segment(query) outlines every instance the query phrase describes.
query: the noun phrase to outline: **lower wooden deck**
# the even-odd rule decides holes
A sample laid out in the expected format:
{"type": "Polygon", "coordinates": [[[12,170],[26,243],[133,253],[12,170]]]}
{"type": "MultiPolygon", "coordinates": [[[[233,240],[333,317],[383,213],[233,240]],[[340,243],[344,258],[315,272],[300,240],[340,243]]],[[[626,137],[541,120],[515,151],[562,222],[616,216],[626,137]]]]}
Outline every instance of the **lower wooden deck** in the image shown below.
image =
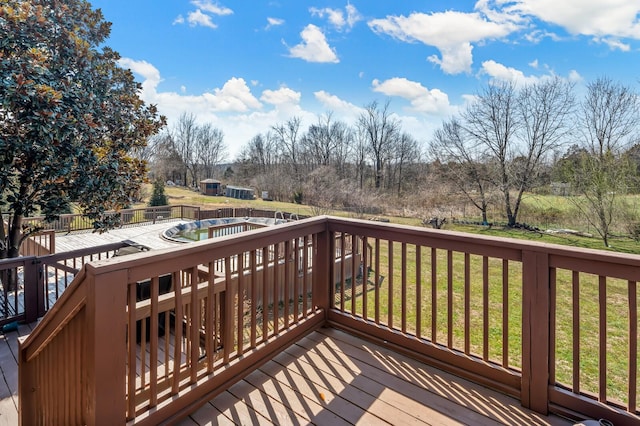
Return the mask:
{"type": "Polygon", "coordinates": [[[8,425],[13,426],[18,425],[18,341],[18,337],[28,335],[31,331],[31,325],[20,325],[16,331],[10,331],[5,334],[0,333],[0,426],[8,425]]]}
{"type": "Polygon", "coordinates": [[[408,425],[412,424],[467,425],[569,425],[574,423],[556,416],[542,416],[521,407],[519,401],[426,365],[332,328],[323,328],[296,343],[225,392],[210,401],[182,421],[180,425],[227,425],[268,424],[291,425],[303,424],[336,425],[359,424],[366,425],[385,424],[408,425]]]}

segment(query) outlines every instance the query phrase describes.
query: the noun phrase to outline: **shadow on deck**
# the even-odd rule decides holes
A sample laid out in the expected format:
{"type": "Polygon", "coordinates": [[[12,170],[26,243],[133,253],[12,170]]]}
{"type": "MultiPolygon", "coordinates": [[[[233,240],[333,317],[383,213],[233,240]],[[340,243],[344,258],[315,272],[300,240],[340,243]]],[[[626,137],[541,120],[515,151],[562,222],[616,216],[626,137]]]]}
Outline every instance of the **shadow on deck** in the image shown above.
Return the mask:
{"type": "MultiPolygon", "coordinates": [[[[572,423],[556,416],[543,416],[521,407],[518,400],[444,372],[333,328],[321,328],[296,343],[182,420],[181,425],[228,424],[329,424],[333,425],[364,424],[462,424],[487,425],[510,424],[545,425],[571,425],[572,423]]],[[[17,338],[29,333],[33,325],[21,325],[18,330],[0,337],[0,368],[3,380],[0,384],[0,425],[18,425],[18,397],[17,338]]]]}

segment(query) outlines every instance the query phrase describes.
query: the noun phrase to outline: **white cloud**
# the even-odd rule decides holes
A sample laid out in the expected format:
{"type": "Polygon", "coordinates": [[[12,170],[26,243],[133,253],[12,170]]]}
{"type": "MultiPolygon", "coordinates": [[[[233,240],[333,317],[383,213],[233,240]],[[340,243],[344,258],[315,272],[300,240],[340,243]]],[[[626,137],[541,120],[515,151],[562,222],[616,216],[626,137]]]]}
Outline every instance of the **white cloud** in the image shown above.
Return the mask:
{"type": "Polygon", "coordinates": [[[344,121],[354,121],[364,109],[357,106],[325,91],[316,91],[314,94],[315,98],[323,105],[326,110],[332,111],[341,116],[344,121]]]}
{"type": "Polygon", "coordinates": [[[133,73],[137,74],[143,78],[142,87],[142,93],[153,93],[161,81],[160,71],[151,64],[145,61],[138,61],[128,58],[121,58],[118,62],[119,66],[126,69],[130,69],[133,73]]]}
{"type": "MultiPolygon", "coordinates": [[[[549,74],[538,76],[531,75],[527,76],[520,70],[510,67],[504,65],[492,60],[489,60],[482,63],[482,67],[480,74],[488,75],[493,81],[499,81],[512,82],[518,86],[521,86],[535,83],[539,81],[555,77],[554,72],[549,72],[549,74]]],[[[573,82],[578,82],[582,80],[582,78],[577,71],[571,70],[566,79],[567,80],[573,82]]]]}
{"type": "Polygon", "coordinates": [[[584,79],[583,78],[576,70],[571,70],[568,77],[569,81],[574,82],[580,82],[584,79]]]}
{"type": "Polygon", "coordinates": [[[308,62],[333,63],[338,63],[339,60],[334,50],[329,45],[323,32],[316,25],[308,24],[300,34],[302,39],[301,43],[290,48],[289,51],[291,57],[303,59],[308,62]]]}
{"type": "Polygon", "coordinates": [[[212,20],[211,16],[203,13],[200,9],[189,13],[187,19],[189,25],[193,27],[197,26],[201,26],[208,27],[214,29],[218,27],[212,20]]]}
{"type": "Polygon", "coordinates": [[[283,25],[286,22],[282,19],[270,17],[267,17],[267,21],[268,23],[265,29],[269,29],[272,27],[283,25]]]}
{"type": "Polygon", "coordinates": [[[217,2],[215,3],[210,0],[194,0],[190,2],[198,8],[195,11],[189,12],[186,19],[180,14],[173,22],[174,25],[179,24],[184,24],[186,21],[191,27],[200,26],[216,29],[217,25],[212,21],[212,15],[221,16],[233,14],[233,10],[219,5],[217,2]]]}
{"type": "Polygon", "coordinates": [[[293,90],[287,87],[282,87],[276,90],[264,90],[260,99],[264,102],[269,104],[276,105],[289,105],[293,104],[296,105],[300,103],[301,93],[293,90]]]}
{"type": "Polygon", "coordinates": [[[511,67],[508,67],[493,60],[489,60],[482,63],[482,68],[480,72],[482,74],[486,74],[494,80],[512,82],[518,85],[524,85],[534,83],[539,80],[539,77],[533,76],[527,76],[521,71],[511,67]]]}
{"type": "Polygon", "coordinates": [[[536,59],[534,60],[527,65],[531,66],[533,68],[537,69],[539,65],[538,59],[536,59]]]}
{"type": "Polygon", "coordinates": [[[343,14],[342,10],[338,9],[325,8],[321,9],[313,7],[312,6],[309,10],[312,16],[317,16],[321,18],[327,17],[328,21],[334,26],[339,29],[340,29],[346,25],[346,21],[343,14]]]}
{"type": "Polygon", "coordinates": [[[233,14],[233,10],[229,8],[219,5],[216,1],[215,3],[209,0],[195,0],[191,2],[201,10],[211,13],[215,15],[221,16],[233,14]]]}
{"type": "Polygon", "coordinates": [[[253,109],[260,108],[262,105],[252,94],[244,79],[234,77],[226,82],[221,89],[215,89],[212,94],[206,93],[203,95],[208,101],[215,111],[225,111],[244,112],[253,109]]]}
{"type": "Polygon", "coordinates": [[[362,17],[354,6],[348,3],[344,12],[340,9],[324,8],[317,8],[313,7],[309,9],[312,16],[317,16],[321,18],[326,17],[331,25],[339,31],[346,29],[351,29],[362,17]]]}
{"type": "Polygon", "coordinates": [[[477,12],[471,13],[466,13],[454,11],[428,14],[422,13],[413,13],[407,17],[403,16],[391,16],[384,19],[377,19],[369,21],[368,25],[375,32],[379,34],[385,34],[404,42],[410,42],[419,41],[426,45],[437,47],[440,52],[440,57],[433,55],[428,58],[431,62],[438,64],[445,73],[454,74],[471,71],[473,43],[502,38],[519,29],[520,25],[517,18],[507,20],[504,14],[499,22],[490,21],[483,15],[477,12]]]}
{"type": "Polygon", "coordinates": [[[544,31],[537,29],[535,29],[524,35],[524,39],[531,43],[536,44],[540,43],[543,39],[547,38],[557,42],[563,39],[557,34],[552,32],[544,31]]]}
{"type": "Polygon", "coordinates": [[[609,37],[599,38],[597,37],[593,40],[608,45],[611,50],[619,50],[624,52],[628,52],[632,49],[629,44],[621,42],[618,38],[607,38],[609,37]]]}
{"type": "Polygon", "coordinates": [[[362,16],[354,6],[348,3],[345,9],[347,13],[347,24],[351,29],[358,21],[362,20],[362,16]]]}
{"type": "Polygon", "coordinates": [[[244,112],[262,107],[261,103],[251,92],[247,84],[243,78],[231,78],[221,88],[217,88],[210,92],[206,92],[198,96],[182,95],[172,92],[158,92],[158,86],[162,80],[159,71],[151,64],[145,61],[137,61],[127,58],[121,58],[118,64],[124,68],[128,68],[143,78],[141,96],[147,102],[164,106],[168,108],[184,108],[188,103],[201,108],[216,112],[244,112]]]}
{"type": "Polygon", "coordinates": [[[157,105],[159,112],[167,117],[169,127],[176,123],[182,113],[186,112],[193,113],[200,123],[209,123],[223,131],[230,153],[229,158],[233,159],[250,139],[257,134],[269,131],[274,123],[283,122],[294,116],[302,117],[303,127],[317,120],[317,115],[302,109],[299,104],[302,94],[284,86],[275,90],[263,90],[259,101],[251,92],[244,79],[235,77],[230,79],[220,88],[197,95],[186,95],[182,93],[160,91],[158,86],[162,81],[159,70],[148,62],[122,58],[119,62],[120,66],[130,69],[143,80],[141,97],[145,102],[157,105]],[[264,108],[267,103],[270,108],[264,108]]]}
{"type": "MultiPolygon", "coordinates": [[[[220,87],[197,95],[186,95],[181,86],[176,92],[162,91],[159,86],[163,81],[160,71],[148,62],[122,58],[118,63],[123,67],[131,69],[142,82],[142,99],[147,103],[157,105],[159,113],[167,117],[169,129],[173,126],[183,112],[192,113],[196,116],[199,123],[208,123],[223,131],[229,152],[228,159],[234,160],[247,142],[257,134],[269,132],[275,123],[284,122],[294,116],[300,117],[303,129],[316,122],[319,112],[301,108],[302,93],[285,86],[274,89],[263,90],[257,99],[250,89],[252,82],[248,84],[243,78],[235,77],[228,80],[220,87]]],[[[362,108],[325,91],[315,91],[314,96],[320,107],[327,111],[334,111],[345,123],[353,124],[362,112],[362,108]]],[[[431,114],[414,114],[398,115],[394,113],[402,122],[403,129],[419,139],[427,139],[442,119],[431,114]]],[[[423,93],[426,89],[414,83],[397,84],[393,90],[390,82],[378,83],[381,88],[386,84],[388,88],[387,92],[412,97],[411,90],[417,91],[428,100],[428,94],[423,93]]],[[[437,91],[430,90],[431,96],[438,97],[437,91]]]]}
{"type": "Polygon", "coordinates": [[[640,21],[638,17],[640,10],[640,2],[630,0],[545,0],[516,0],[509,6],[510,10],[526,15],[533,16],[543,21],[557,25],[564,28],[569,32],[575,35],[582,35],[604,37],[625,37],[640,39],[640,21]]]}
{"type": "Polygon", "coordinates": [[[381,82],[378,80],[373,80],[372,85],[375,92],[383,93],[388,96],[397,96],[409,100],[413,111],[441,115],[446,115],[451,113],[451,107],[447,94],[438,89],[429,89],[423,86],[420,83],[403,78],[396,77],[381,82]]]}

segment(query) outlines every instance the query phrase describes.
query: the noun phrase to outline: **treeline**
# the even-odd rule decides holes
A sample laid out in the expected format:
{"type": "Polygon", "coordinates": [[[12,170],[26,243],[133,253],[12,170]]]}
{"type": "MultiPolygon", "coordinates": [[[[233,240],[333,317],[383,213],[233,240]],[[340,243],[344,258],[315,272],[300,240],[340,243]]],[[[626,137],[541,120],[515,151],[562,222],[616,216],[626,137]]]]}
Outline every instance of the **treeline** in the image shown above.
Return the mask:
{"type": "MultiPolygon", "coordinates": [[[[548,191],[552,184],[568,197],[587,222],[596,230],[606,244],[616,221],[636,221],[634,209],[625,203],[625,194],[636,193],[640,160],[639,132],[640,103],[637,91],[604,77],[582,86],[578,97],[574,83],[558,78],[542,79],[529,84],[495,83],[487,85],[453,116],[444,121],[433,135],[419,135],[421,140],[403,130],[401,121],[389,110],[389,103],[381,104],[375,101],[365,106],[355,122],[347,123],[329,112],[319,116],[316,122],[303,129],[299,116],[273,125],[269,131],[254,136],[243,148],[232,169],[234,182],[265,191],[275,200],[300,202],[313,206],[319,213],[333,209],[351,210],[357,215],[384,211],[427,218],[464,213],[487,223],[489,211],[501,210],[501,220],[512,226],[518,225],[524,195],[536,191],[548,191]]],[[[160,136],[155,147],[164,146],[164,171],[156,169],[166,177],[172,173],[185,182],[196,182],[212,173],[216,158],[204,160],[199,153],[207,150],[193,147],[207,140],[220,141],[217,152],[224,152],[221,132],[218,139],[206,131],[191,131],[193,116],[183,116],[175,129],[160,136]]]]}
{"type": "Polygon", "coordinates": [[[387,195],[397,197],[410,190],[425,173],[426,164],[421,144],[412,136],[402,130],[401,122],[389,112],[389,102],[383,105],[373,102],[367,105],[355,124],[349,124],[334,117],[332,113],[321,115],[316,122],[305,129],[301,128],[301,119],[295,116],[284,123],[275,124],[267,133],[257,135],[245,146],[236,162],[236,178],[254,187],[269,191],[270,197],[278,200],[299,202],[311,205],[320,210],[343,208],[358,212],[379,210],[380,197],[387,195]]]}

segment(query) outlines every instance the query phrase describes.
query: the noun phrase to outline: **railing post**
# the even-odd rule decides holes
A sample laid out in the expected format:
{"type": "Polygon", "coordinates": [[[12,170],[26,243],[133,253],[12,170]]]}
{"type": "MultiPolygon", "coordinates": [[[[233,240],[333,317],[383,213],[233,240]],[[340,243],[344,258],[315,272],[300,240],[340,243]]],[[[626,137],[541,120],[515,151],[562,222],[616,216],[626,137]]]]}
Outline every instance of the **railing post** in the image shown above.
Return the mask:
{"type": "Polygon", "coordinates": [[[24,260],[24,300],[25,322],[30,323],[36,321],[40,312],[44,312],[44,303],[43,296],[44,290],[43,285],[43,281],[39,272],[41,268],[41,263],[37,257],[33,256],[24,260]]]}
{"type": "Polygon", "coordinates": [[[522,378],[521,401],[523,406],[545,415],[548,414],[550,363],[550,315],[555,313],[550,312],[549,258],[547,253],[528,251],[523,251],[522,258],[523,311],[522,326],[522,378]]]}
{"type": "Polygon", "coordinates": [[[89,264],[87,268],[88,278],[86,338],[87,346],[85,365],[86,367],[85,376],[87,384],[87,425],[102,425],[125,424],[127,403],[125,390],[127,348],[126,343],[127,313],[127,270],[121,270],[103,274],[95,275],[95,271],[89,264]]]}
{"type": "Polygon", "coordinates": [[[327,318],[330,305],[330,290],[332,287],[331,281],[333,265],[331,260],[331,252],[330,248],[332,239],[329,230],[329,226],[328,219],[325,219],[325,230],[317,235],[317,243],[313,265],[312,300],[314,308],[319,308],[324,310],[325,319],[327,318]]]}

